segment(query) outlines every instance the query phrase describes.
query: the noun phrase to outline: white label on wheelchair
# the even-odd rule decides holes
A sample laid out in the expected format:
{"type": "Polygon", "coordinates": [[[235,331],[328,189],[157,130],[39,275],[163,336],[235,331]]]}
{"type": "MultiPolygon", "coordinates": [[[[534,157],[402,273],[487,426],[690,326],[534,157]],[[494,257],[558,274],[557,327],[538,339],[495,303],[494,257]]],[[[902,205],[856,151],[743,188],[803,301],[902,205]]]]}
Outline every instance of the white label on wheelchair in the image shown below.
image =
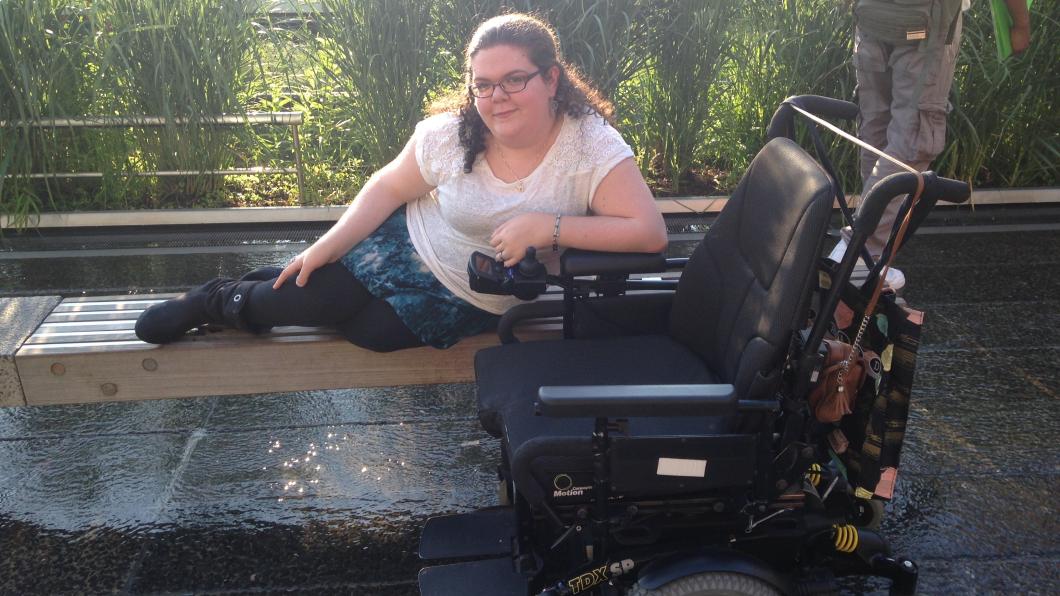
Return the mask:
{"type": "Polygon", "coordinates": [[[705,477],[707,460],[667,458],[659,458],[657,470],[657,475],[664,476],[697,477],[705,477]]]}

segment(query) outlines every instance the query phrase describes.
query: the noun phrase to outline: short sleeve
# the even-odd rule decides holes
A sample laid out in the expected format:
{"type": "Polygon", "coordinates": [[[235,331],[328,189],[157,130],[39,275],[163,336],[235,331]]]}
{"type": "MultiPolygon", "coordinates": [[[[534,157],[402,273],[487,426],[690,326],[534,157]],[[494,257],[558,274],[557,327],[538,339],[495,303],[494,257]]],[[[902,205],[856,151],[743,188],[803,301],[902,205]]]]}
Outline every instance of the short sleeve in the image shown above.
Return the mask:
{"type": "Polygon", "coordinates": [[[423,120],[416,125],[413,135],[415,143],[415,157],[422,176],[429,185],[435,187],[439,186],[456,174],[462,172],[463,152],[459,142],[459,118],[456,114],[447,113],[436,115],[423,120]]]}
{"type": "Polygon", "coordinates": [[[632,150],[622,137],[620,133],[602,118],[594,115],[583,119],[585,120],[582,137],[585,141],[585,158],[590,165],[591,170],[588,202],[586,208],[590,207],[597,188],[610,171],[622,161],[634,155],[632,150]]]}

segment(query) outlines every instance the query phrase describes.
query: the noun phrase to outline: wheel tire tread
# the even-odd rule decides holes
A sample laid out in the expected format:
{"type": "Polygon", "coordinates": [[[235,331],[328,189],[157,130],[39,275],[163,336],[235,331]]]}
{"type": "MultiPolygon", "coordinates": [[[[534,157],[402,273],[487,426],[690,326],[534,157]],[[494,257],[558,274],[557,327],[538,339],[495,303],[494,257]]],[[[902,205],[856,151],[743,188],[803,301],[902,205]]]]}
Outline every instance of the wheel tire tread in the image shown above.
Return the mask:
{"type": "Polygon", "coordinates": [[[739,573],[715,572],[709,572],[683,577],[670,582],[654,590],[648,590],[640,586],[639,582],[628,592],[626,596],[707,596],[713,594],[740,595],[749,596],[778,596],[779,592],[769,584],[757,578],[739,573]]]}

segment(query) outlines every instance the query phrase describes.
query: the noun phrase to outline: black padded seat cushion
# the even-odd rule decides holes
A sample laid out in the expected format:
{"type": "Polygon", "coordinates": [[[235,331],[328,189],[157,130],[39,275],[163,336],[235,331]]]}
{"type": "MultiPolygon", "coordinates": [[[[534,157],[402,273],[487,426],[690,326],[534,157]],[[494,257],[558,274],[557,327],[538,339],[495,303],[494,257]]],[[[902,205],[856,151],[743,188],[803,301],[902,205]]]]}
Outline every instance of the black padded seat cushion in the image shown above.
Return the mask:
{"type": "Polygon", "coordinates": [[[533,405],[540,387],[548,385],[594,385],[715,383],[715,378],[695,353],[666,335],[649,335],[635,337],[581,340],[554,340],[505,345],[479,351],[476,355],[475,364],[479,401],[479,416],[484,429],[495,437],[503,436],[506,424],[509,443],[513,445],[539,434],[575,436],[589,438],[592,430],[592,419],[552,419],[533,415],[533,405]]]}

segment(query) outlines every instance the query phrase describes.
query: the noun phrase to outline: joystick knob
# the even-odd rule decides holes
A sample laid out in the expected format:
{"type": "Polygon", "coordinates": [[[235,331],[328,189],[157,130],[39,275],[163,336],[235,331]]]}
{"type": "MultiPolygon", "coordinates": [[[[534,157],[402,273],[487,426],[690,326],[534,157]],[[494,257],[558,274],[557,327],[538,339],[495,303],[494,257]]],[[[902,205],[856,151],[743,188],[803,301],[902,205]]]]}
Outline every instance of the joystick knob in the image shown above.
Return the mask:
{"type": "Polygon", "coordinates": [[[544,267],[536,258],[536,248],[532,246],[528,246],[524,258],[518,263],[518,270],[521,275],[527,277],[534,277],[540,275],[543,271],[544,267]]]}

